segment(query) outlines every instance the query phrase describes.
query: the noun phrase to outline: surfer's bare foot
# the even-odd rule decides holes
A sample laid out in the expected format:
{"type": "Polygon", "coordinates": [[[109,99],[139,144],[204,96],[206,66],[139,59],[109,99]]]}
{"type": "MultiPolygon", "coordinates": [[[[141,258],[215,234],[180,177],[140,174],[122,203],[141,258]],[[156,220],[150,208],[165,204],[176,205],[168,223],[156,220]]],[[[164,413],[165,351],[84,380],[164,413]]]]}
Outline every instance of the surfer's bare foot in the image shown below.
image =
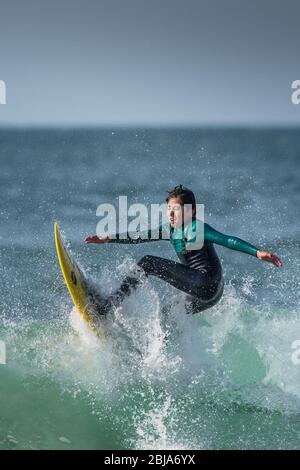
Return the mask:
{"type": "Polygon", "coordinates": [[[94,236],[87,236],[84,240],[85,243],[88,244],[93,244],[91,243],[97,244],[101,244],[106,243],[110,241],[110,237],[99,237],[96,235],[92,235],[94,236]]]}
{"type": "Polygon", "coordinates": [[[271,263],[278,267],[282,266],[282,261],[275,255],[269,252],[268,252],[257,250],[256,256],[260,259],[271,263]]]}

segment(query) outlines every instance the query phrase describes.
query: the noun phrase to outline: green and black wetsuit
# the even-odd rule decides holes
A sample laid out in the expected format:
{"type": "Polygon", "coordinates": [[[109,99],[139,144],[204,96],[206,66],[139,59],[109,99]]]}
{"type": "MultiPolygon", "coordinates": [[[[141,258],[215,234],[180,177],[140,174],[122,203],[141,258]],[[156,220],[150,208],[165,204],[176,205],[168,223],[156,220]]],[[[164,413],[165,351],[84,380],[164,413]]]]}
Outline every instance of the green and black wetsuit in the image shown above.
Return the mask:
{"type": "MultiPolygon", "coordinates": [[[[127,233],[117,234],[111,239],[111,243],[129,243],[133,244],[161,240],[169,240],[173,246],[179,259],[180,263],[167,259],[150,255],[143,256],[137,264],[146,275],[153,275],[162,279],[187,294],[187,311],[194,313],[204,310],[216,304],[220,299],[223,293],[224,283],[221,264],[214,247],[217,244],[255,256],[258,248],[237,237],[225,235],[197,219],[193,218],[191,223],[184,229],[180,228],[175,229],[168,223],[159,226],[155,232],[149,230],[133,234],[127,233]],[[200,242],[196,234],[202,234],[200,246],[195,244],[200,242]]],[[[130,293],[131,288],[135,288],[140,281],[137,270],[132,271],[123,281],[119,289],[106,300],[107,310],[113,305],[118,306],[124,297],[130,293]]]]}

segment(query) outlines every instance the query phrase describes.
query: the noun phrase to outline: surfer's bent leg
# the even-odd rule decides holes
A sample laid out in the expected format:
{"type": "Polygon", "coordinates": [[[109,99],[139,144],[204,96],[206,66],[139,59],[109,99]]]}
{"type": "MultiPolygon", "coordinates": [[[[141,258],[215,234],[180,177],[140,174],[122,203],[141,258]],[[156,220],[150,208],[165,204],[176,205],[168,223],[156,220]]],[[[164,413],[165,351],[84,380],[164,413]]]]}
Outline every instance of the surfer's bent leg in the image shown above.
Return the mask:
{"type": "Polygon", "coordinates": [[[139,274],[140,269],[147,275],[153,275],[164,280],[174,287],[188,294],[188,312],[195,313],[210,307],[219,301],[223,292],[223,282],[222,273],[220,273],[212,279],[211,275],[204,271],[198,270],[174,261],[151,255],[146,255],[140,259],[137,264],[139,269],[134,269],[131,272],[123,281],[119,289],[113,294],[108,299],[110,307],[110,303],[117,307],[123,300],[133,290],[138,286],[141,281],[139,274]]]}

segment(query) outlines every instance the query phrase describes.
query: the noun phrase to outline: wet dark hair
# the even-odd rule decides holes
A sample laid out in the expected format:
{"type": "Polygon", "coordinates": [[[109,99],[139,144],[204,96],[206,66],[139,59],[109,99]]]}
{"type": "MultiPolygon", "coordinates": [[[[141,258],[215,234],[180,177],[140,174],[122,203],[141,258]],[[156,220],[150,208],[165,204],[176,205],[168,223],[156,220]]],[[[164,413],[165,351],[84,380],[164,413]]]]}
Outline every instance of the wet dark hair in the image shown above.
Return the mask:
{"type": "Polygon", "coordinates": [[[167,204],[171,198],[178,198],[180,201],[182,205],[187,204],[191,204],[193,209],[196,211],[196,201],[194,193],[189,189],[185,187],[180,184],[180,185],[174,187],[171,191],[167,191],[168,195],[166,199],[167,204]]]}

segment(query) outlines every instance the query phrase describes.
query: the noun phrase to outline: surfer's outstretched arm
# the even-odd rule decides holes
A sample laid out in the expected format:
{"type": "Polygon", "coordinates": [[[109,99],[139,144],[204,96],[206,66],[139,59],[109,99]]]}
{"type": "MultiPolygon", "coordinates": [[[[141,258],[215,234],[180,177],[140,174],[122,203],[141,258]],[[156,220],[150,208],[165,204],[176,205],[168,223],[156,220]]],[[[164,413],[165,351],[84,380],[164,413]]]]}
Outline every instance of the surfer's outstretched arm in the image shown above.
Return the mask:
{"type": "Polygon", "coordinates": [[[84,241],[88,244],[94,243],[98,244],[107,243],[132,244],[142,243],[147,242],[161,240],[169,240],[169,233],[168,224],[161,224],[157,229],[153,230],[149,229],[144,231],[138,232],[131,232],[117,233],[113,236],[102,237],[95,235],[86,237],[84,241]]]}
{"type": "Polygon", "coordinates": [[[264,261],[270,262],[278,267],[282,265],[281,260],[275,255],[269,252],[264,251],[259,249],[253,245],[237,237],[229,235],[226,235],[216,230],[209,225],[205,223],[204,228],[204,236],[207,241],[224,246],[230,249],[235,250],[249,254],[258,258],[264,261]]]}

